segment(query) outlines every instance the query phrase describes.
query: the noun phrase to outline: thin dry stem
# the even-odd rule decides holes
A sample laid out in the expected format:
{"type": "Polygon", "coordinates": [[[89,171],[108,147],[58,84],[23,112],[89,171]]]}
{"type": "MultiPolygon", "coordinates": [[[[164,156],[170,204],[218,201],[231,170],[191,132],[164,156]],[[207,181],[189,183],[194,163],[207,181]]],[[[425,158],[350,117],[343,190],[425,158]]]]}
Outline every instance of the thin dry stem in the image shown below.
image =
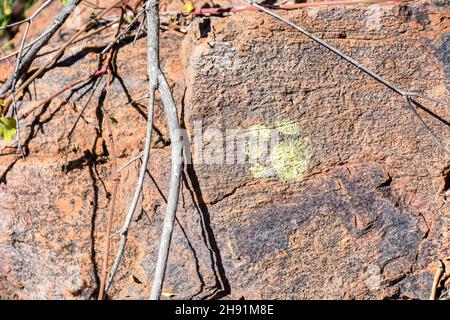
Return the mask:
{"type": "MultiPolygon", "coordinates": [[[[111,239],[111,233],[116,200],[119,181],[117,166],[117,157],[111,125],[111,116],[109,112],[110,98],[110,84],[112,80],[112,76],[111,69],[108,67],[107,75],[108,74],[106,86],[106,93],[104,113],[107,132],[108,136],[112,167],[112,172],[113,188],[111,196],[111,201],[109,209],[105,239],[105,243],[103,255],[102,274],[100,286],[98,299],[103,301],[108,272],[108,264],[111,239]]],[[[112,52],[108,55],[111,56],[112,52]]],[[[108,65],[110,60],[108,59],[108,65]]]]}
{"type": "MultiPolygon", "coordinates": [[[[120,245],[115,260],[111,269],[110,275],[106,284],[105,291],[107,291],[111,284],[124,252],[127,240],[127,234],[143,188],[146,171],[150,156],[151,144],[151,140],[153,125],[155,91],[157,90],[158,86],[159,54],[159,47],[158,30],[159,20],[157,21],[151,21],[156,24],[152,28],[153,33],[148,32],[148,39],[147,37],[148,47],[147,58],[149,81],[149,101],[147,115],[146,137],[141,166],[133,197],[130,206],[120,233],[120,245]]],[[[152,1],[153,0],[149,0],[146,5],[146,11],[152,1]]]]}
{"type": "MultiPolygon", "coordinates": [[[[70,40],[66,42],[50,60],[35,72],[17,89],[16,94],[17,95],[21,94],[25,89],[27,87],[51,65],[57,61],[61,57],[65,51],[67,47],[69,47],[72,43],[92,26],[92,22],[89,22],[83,26],[74,36],[72,36],[70,40]]],[[[117,6],[122,1],[119,1],[114,4],[99,14],[96,18],[99,19],[117,6]]],[[[3,112],[6,114],[7,111],[12,102],[12,97],[7,97],[9,98],[5,100],[3,112]]],[[[28,50],[27,55],[28,55],[33,48],[28,50]]],[[[7,84],[6,82],[2,88],[3,89],[7,84]]],[[[79,2],[79,0],[77,1],[73,0],[72,2],[79,2]]],[[[0,91],[0,96],[2,93],[0,91]]]]}

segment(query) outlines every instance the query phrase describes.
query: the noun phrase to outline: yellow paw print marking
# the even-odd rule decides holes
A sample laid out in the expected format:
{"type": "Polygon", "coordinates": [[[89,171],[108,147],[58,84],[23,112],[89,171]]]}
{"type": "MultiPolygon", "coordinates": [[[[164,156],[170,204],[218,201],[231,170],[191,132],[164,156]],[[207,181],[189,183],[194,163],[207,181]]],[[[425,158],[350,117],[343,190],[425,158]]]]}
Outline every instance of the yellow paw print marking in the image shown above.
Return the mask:
{"type": "Polygon", "coordinates": [[[288,135],[298,135],[300,132],[299,125],[295,122],[291,120],[285,119],[286,120],[277,121],[276,124],[276,128],[282,133],[288,135]]]}
{"type": "Polygon", "coordinates": [[[253,159],[259,158],[263,155],[264,151],[261,145],[266,142],[270,141],[271,133],[271,129],[267,128],[266,126],[257,124],[258,125],[254,125],[248,129],[249,135],[250,140],[245,146],[244,152],[248,155],[253,159]]]}
{"type": "Polygon", "coordinates": [[[267,178],[271,176],[272,174],[270,169],[258,163],[257,163],[250,168],[250,171],[253,177],[258,178],[267,178]]]}
{"type": "Polygon", "coordinates": [[[286,182],[294,181],[301,177],[305,172],[307,170],[312,153],[312,145],[310,140],[307,138],[299,141],[288,141],[275,146],[270,155],[270,158],[272,165],[280,179],[286,182]]]}
{"type": "MultiPolygon", "coordinates": [[[[274,129],[269,129],[263,125],[258,125],[252,126],[249,130],[252,132],[257,131],[257,141],[269,141],[271,136],[271,130],[277,130],[285,138],[274,145],[269,145],[269,156],[270,164],[264,164],[259,162],[250,167],[250,172],[254,178],[261,179],[270,177],[276,175],[281,181],[288,182],[298,181],[304,174],[308,168],[309,163],[313,152],[313,146],[310,137],[300,137],[300,128],[297,122],[288,119],[277,121],[274,129]]],[[[247,143],[246,153],[257,159],[261,156],[262,152],[259,143],[247,143]]]]}

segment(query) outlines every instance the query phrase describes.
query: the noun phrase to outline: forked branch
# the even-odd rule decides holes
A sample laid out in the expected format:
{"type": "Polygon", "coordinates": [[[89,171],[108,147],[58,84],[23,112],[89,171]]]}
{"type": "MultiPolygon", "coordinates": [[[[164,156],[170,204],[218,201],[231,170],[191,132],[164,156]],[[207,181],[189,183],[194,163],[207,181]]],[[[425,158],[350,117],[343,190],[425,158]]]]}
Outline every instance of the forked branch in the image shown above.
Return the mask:
{"type": "MultiPolygon", "coordinates": [[[[17,90],[9,97],[4,101],[3,112],[5,115],[7,112],[9,107],[15,98],[19,95],[39,76],[50,66],[62,56],[67,48],[80,37],[83,33],[87,32],[90,28],[95,22],[91,21],[87,23],[64,44],[49,61],[42,66],[23,82],[17,90]]],[[[99,19],[105,15],[114,8],[121,3],[121,0],[115,3],[95,17],[99,19]]],[[[6,88],[11,88],[8,84],[8,82],[11,78],[11,87],[12,85],[12,76],[3,86],[0,90],[0,97],[10,89],[6,88]]],[[[27,52],[24,57],[24,58],[28,56],[33,49],[42,41],[40,40],[34,44],[27,52]]],[[[37,53],[41,48],[40,46],[36,51],[30,58],[29,64],[27,68],[31,65],[37,53]]],[[[45,38],[47,37],[48,30],[51,29],[51,26],[44,32],[45,38]]],[[[81,0],[72,0],[71,3],[77,3],[81,0]]],[[[55,21],[59,21],[58,16],[52,25],[56,25],[55,21]]],[[[70,4],[65,7],[64,13],[70,5],[70,4]]],[[[75,9],[74,4],[72,6],[72,11],[75,9]]],[[[17,73],[20,74],[20,65],[17,73]]],[[[65,17],[66,20],[70,13],[65,17]]],[[[62,24],[60,22],[58,29],[62,24]]],[[[47,43],[50,38],[47,40],[47,43]]],[[[20,64],[23,65],[23,62],[20,64]]]]}
{"type": "MultiPolygon", "coordinates": [[[[21,59],[21,61],[18,66],[16,74],[19,76],[23,74],[29,67],[36,57],[37,53],[46,45],[51,38],[60,28],[82,0],[70,0],[68,4],[58,13],[55,19],[51,25],[47,28],[39,38],[39,40],[34,42],[34,43],[28,50],[21,59]]],[[[11,76],[3,85],[0,89],[0,96],[1,96],[10,90],[13,86],[14,79],[11,76]]],[[[28,20],[28,24],[30,23],[28,20]]]]}
{"type": "MultiPolygon", "coordinates": [[[[140,171],[130,206],[120,233],[120,245],[115,260],[111,269],[110,275],[106,284],[105,291],[106,292],[110,286],[124,252],[127,240],[127,233],[139,200],[142,190],[146,172],[146,169],[149,161],[151,146],[151,139],[153,127],[153,121],[155,93],[158,87],[159,53],[159,18],[156,10],[156,19],[148,20],[148,30],[147,45],[148,49],[147,56],[147,70],[149,78],[149,91],[148,95],[149,101],[147,115],[147,122],[145,143],[140,171]]],[[[154,7],[158,8],[158,3],[153,0],[149,0],[146,4],[145,10],[147,15],[153,15],[154,7]]]]}
{"type": "Polygon", "coordinates": [[[300,32],[342,58],[377,81],[381,83],[397,94],[402,97],[413,114],[420,122],[425,129],[427,130],[441,150],[448,156],[450,156],[450,151],[420,116],[416,110],[421,106],[411,98],[414,97],[422,98],[442,105],[449,106],[449,102],[437,100],[417,93],[412,93],[397,86],[388,81],[372,70],[360,63],[319,37],[307,31],[301,27],[276,13],[272,10],[266,7],[260,5],[251,0],[245,0],[251,5],[279,20],[300,32]]]}
{"type": "Polygon", "coordinates": [[[172,95],[171,89],[164,75],[160,69],[159,62],[159,1],[155,0],[149,0],[145,6],[145,10],[147,25],[147,36],[149,91],[149,100],[146,140],[139,176],[130,208],[121,231],[121,240],[118,253],[114,262],[106,288],[108,289],[115,274],[124,251],[127,239],[127,233],[142,190],[150,152],[150,148],[153,114],[153,108],[155,91],[158,89],[165,109],[171,141],[172,151],[172,165],[169,194],[161,239],[153,284],[150,299],[157,300],[160,296],[165,273],[179,195],[183,149],[176,105],[172,95]]]}
{"type": "Polygon", "coordinates": [[[160,244],[154,279],[150,299],[153,300],[158,300],[161,294],[170,246],[174,223],[180,189],[180,184],[182,161],[182,153],[183,147],[180,133],[180,129],[176,107],[171,91],[170,87],[163,73],[159,70],[158,78],[160,83],[159,90],[166,114],[170,135],[172,151],[172,162],[170,186],[165,218],[163,224],[163,228],[160,240],[160,244]]]}

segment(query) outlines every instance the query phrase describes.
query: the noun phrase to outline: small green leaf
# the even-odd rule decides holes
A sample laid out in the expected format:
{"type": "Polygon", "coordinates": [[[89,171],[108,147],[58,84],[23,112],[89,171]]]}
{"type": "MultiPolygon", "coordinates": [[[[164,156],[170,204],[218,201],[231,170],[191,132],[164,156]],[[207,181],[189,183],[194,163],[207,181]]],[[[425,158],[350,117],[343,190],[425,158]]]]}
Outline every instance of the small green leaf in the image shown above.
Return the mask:
{"type": "Polygon", "coordinates": [[[69,1],[70,0],[61,0],[62,5],[64,6],[68,5],[69,1]]]}
{"type": "Polygon", "coordinates": [[[3,3],[3,11],[6,16],[10,16],[12,13],[12,8],[10,4],[9,4],[7,0],[4,0],[3,3]]]}
{"type": "Polygon", "coordinates": [[[16,121],[14,118],[10,118],[0,117],[0,137],[2,137],[5,141],[9,141],[13,138],[17,131],[16,128],[16,121]]]}
{"type": "Polygon", "coordinates": [[[115,126],[119,124],[118,123],[117,119],[113,118],[115,117],[110,117],[110,121],[111,125],[115,126]]]}
{"type": "Polygon", "coordinates": [[[128,15],[124,17],[124,21],[128,24],[132,22],[133,20],[133,16],[129,15],[128,15]]]}
{"type": "Polygon", "coordinates": [[[191,13],[195,9],[193,4],[191,3],[193,2],[188,2],[184,4],[183,7],[184,12],[187,14],[191,13]]]}

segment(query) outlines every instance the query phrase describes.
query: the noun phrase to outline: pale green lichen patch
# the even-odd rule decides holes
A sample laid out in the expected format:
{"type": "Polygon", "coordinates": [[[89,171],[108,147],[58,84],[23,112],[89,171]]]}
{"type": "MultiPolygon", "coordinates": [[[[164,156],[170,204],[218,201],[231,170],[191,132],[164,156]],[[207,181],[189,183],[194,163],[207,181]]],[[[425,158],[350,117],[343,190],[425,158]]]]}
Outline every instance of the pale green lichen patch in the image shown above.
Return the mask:
{"type": "Polygon", "coordinates": [[[277,121],[275,125],[278,130],[279,131],[284,134],[289,135],[297,135],[300,133],[300,129],[298,123],[294,122],[293,120],[285,119],[283,120],[277,121]]]}
{"type": "Polygon", "coordinates": [[[304,174],[308,167],[312,154],[312,144],[309,138],[302,139],[304,140],[289,141],[276,145],[270,155],[272,166],[281,180],[287,182],[291,182],[299,179],[304,174]]]}
{"type": "Polygon", "coordinates": [[[270,140],[271,133],[270,129],[263,125],[258,124],[254,125],[248,129],[249,141],[245,144],[244,151],[249,156],[253,159],[258,159],[263,155],[264,151],[264,145],[268,145],[265,143],[270,140]]]}
{"type": "Polygon", "coordinates": [[[262,146],[258,143],[247,143],[246,145],[245,143],[244,152],[248,155],[249,155],[251,159],[259,159],[263,154],[263,150],[262,146]]]}
{"type": "Polygon", "coordinates": [[[249,130],[250,136],[258,141],[269,141],[270,139],[271,133],[271,129],[266,127],[267,126],[258,124],[250,127],[249,130]]]}
{"type": "Polygon", "coordinates": [[[259,179],[268,178],[276,175],[281,181],[288,182],[298,181],[304,174],[308,168],[313,151],[313,146],[311,140],[307,137],[301,138],[299,124],[292,120],[288,119],[284,119],[276,122],[274,127],[270,130],[267,126],[260,124],[254,125],[248,129],[249,139],[245,145],[244,152],[249,156],[251,160],[255,160],[258,162],[250,167],[250,172],[253,177],[259,179]],[[282,140],[271,140],[273,130],[285,135],[282,140]]]}

